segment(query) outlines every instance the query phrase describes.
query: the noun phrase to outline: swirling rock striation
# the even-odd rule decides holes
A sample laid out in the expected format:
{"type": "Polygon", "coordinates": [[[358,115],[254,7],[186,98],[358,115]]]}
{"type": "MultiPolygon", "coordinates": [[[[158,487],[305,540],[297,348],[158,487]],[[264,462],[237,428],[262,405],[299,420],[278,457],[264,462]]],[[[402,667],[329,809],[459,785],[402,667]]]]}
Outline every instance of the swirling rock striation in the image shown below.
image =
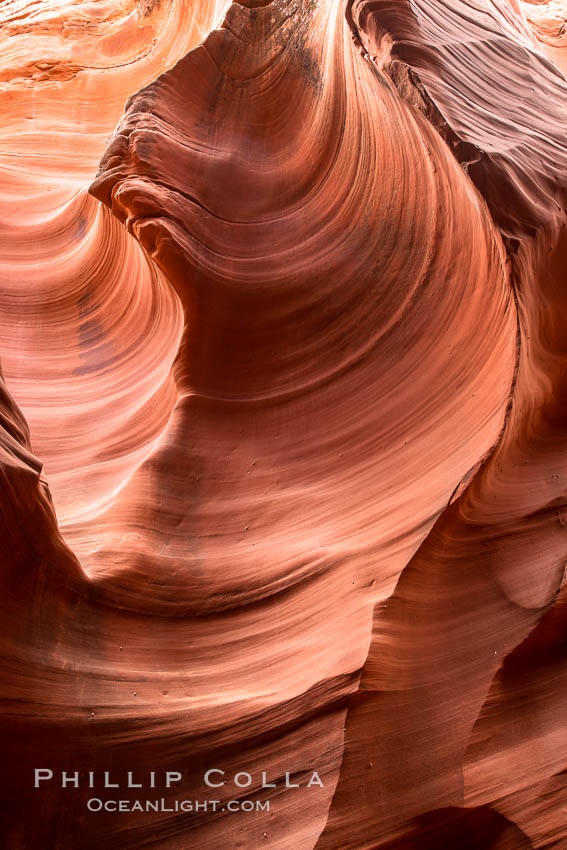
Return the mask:
{"type": "MultiPolygon", "coordinates": [[[[562,618],[565,553],[564,412],[565,110],[567,82],[547,57],[518,3],[360,0],[276,1],[230,5],[219,28],[212,28],[216,12],[195,6],[193,33],[170,49],[175,17],[189,14],[185,4],[124,5],[119,39],[113,10],[87,25],[110,33],[99,50],[121,96],[156,78],[129,99],[89,192],[80,193],[99,126],[82,99],[98,55],[58,46],[48,67],[7,64],[7,78],[21,98],[45,85],[45,128],[54,85],[77,105],[79,140],[57,127],[81,163],[51,191],[45,174],[62,174],[60,153],[31,180],[18,174],[5,191],[23,217],[7,226],[6,253],[13,269],[25,266],[31,286],[12,276],[5,288],[6,351],[8,385],[31,421],[31,435],[12,397],[3,394],[4,654],[9,660],[6,752],[15,760],[8,836],[14,847],[157,847],[384,848],[405,847],[536,848],[562,841],[562,618]],[[87,815],[84,802],[93,792],[50,787],[33,824],[21,815],[38,797],[28,784],[31,761],[58,769],[183,770],[186,795],[198,797],[203,769],[249,770],[255,779],[245,796],[270,798],[272,812],[87,815]],[[59,524],[31,444],[53,473],[59,524]],[[310,770],[319,770],[325,788],[306,788],[310,770]],[[115,57],[140,69],[135,86],[115,57]],[[37,246],[33,264],[25,256],[31,233],[37,246]],[[16,749],[25,734],[30,752],[23,760],[16,749]],[[286,771],[299,787],[282,790],[286,771]],[[528,760],[538,770],[509,769],[528,760]],[[261,771],[275,787],[261,790],[261,771]]],[[[223,801],[243,792],[227,786],[218,792],[223,801]]],[[[72,32],[90,13],[79,4],[72,32]]]]}

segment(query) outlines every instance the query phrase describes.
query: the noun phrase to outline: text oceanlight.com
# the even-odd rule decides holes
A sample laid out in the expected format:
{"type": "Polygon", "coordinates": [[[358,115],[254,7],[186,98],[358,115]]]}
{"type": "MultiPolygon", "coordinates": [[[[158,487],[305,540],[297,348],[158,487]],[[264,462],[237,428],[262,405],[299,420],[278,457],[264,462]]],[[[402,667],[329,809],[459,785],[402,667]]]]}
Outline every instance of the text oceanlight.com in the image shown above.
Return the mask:
{"type": "MultiPolygon", "coordinates": [[[[55,771],[50,768],[35,768],[32,786],[36,789],[58,787],[71,791],[93,789],[93,796],[86,795],[86,806],[90,812],[194,812],[270,812],[270,801],[259,799],[242,799],[246,795],[255,796],[271,789],[282,790],[324,788],[324,784],[317,771],[286,771],[273,777],[266,771],[255,773],[245,770],[227,772],[219,768],[210,768],[202,774],[201,778],[206,794],[213,793],[224,799],[173,799],[173,794],[182,790],[183,783],[186,779],[182,771],[177,770],[140,772],[128,771],[117,773],[110,771],[83,771],[77,770],[55,771]],[[125,790],[162,788],[173,793],[169,795],[144,799],[106,799],[106,795],[94,796],[110,789],[119,789],[121,797],[125,790]]],[[[192,788],[196,777],[189,774],[192,788]]]]}
{"type": "Polygon", "coordinates": [[[247,812],[270,811],[270,800],[230,800],[225,802],[218,800],[166,800],[162,797],[158,800],[102,800],[98,798],[90,798],[87,802],[87,808],[92,812],[168,812],[172,813],[181,812],[216,812],[220,811],[235,812],[247,812]]]}

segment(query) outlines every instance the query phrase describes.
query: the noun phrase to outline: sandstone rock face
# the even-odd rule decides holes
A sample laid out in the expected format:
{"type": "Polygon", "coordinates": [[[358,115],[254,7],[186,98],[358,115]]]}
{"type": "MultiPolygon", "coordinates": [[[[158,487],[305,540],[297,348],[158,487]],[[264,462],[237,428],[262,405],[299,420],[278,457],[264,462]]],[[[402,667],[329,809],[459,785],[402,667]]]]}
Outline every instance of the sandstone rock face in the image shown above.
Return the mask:
{"type": "Polygon", "coordinates": [[[567,846],[566,613],[566,301],[567,88],[561,3],[508,0],[273,0],[269,2],[18,2],[4,4],[0,86],[4,119],[0,135],[2,383],[0,387],[3,745],[2,799],[8,848],[201,848],[497,850],[567,846]],[[161,811],[89,812],[92,799],[163,798],[161,811]],[[176,799],[218,799],[217,810],[173,811],[176,799]],[[225,770],[226,784],[209,793],[202,776],[209,769],[225,770]],[[228,811],[229,800],[269,801],[269,809],[228,811]],[[107,770],[121,790],[88,787],[107,770]],[[79,787],[61,787],[61,771],[80,773],[79,787]],[[53,778],[34,789],[35,768],[52,770],[53,778]],[[182,784],[163,787],[164,771],[182,773],[182,784]],[[241,770],[252,778],[245,787],[232,779],[241,770]],[[145,788],[127,790],[128,773],[145,788]]]}
{"type": "Polygon", "coordinates": [[[520,4],[528,21],[533,28],[536,38],[542,45],[546,55],[560,68],[564,75],[567,71],[567,56],[566,52],[567,44],[567,3],[563,0],[523,0],[520,4]]]}

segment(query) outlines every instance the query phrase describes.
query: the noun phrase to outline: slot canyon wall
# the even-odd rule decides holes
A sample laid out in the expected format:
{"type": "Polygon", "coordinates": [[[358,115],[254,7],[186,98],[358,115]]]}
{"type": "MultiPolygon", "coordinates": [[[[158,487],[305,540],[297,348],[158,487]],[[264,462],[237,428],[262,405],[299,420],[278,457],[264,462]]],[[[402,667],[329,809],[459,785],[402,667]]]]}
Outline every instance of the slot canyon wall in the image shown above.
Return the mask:
{"type": "Polygon", "coordinates": [[[13,850],[159,849],[248,850],[530,850],[567,847],[567,289],[567,5],[561,0],[72,0],[7,0],[0,7],[0,326],[0,522],[3,847],[13,850]],[[165,800],[160,811],[90,811],[92,798],[165,800]],[[218,799],[216,810],[172,811],[176,799],[218,799]],[[202,781],[207,769],[224,770],[225,784],[209,790],[202,781]],[[234,800],[269,801],[269,808],[228,811],[234,800]],[[118,791],[88,781],[110,774],[118,791]],[[161,781],[166,770],[184,777],[169,788],[161,781]],[[34,788],[35,768],[54,774],[34,788]],[[81,774],[62,788],[61,772],[81,774]],[[128,790],[128,772],[143,789],[128,790]]]}

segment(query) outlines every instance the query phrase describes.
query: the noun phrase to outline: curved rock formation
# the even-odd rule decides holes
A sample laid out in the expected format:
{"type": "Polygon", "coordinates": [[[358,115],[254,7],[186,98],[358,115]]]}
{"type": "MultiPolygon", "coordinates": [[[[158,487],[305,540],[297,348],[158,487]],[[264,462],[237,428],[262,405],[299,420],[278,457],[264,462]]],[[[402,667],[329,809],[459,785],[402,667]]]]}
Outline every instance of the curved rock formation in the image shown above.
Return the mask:
{"type": "Polygon", "coordinates": [[[44,459],[62,528],[97,514],[148,450],[149,441],[163,429],[172,404],[172,383],[167,378],[182,322],[178,307],[136,244],[86,192],[108,139],[120,117],[127,97],[194,46],[222,12],[222,5],[127,0],[120,3],[8,3],[0,12],[4,49],[0,65],[0,100],[4,117],[0,134],[1,192],[2,201],[0,246],[4,300],[2,315],[2,361],[4,373],[29,422],[37,455],[44,459]],[[143,338],[143,323],[156,326],[156,349],[148,348],[143,338]],[[97,439],[92,439],[95,416],[97,439]]]}
{"type": "Polygon", "coordinates": [[[10,9],[3,91],[10,117],[3,139],[5,219],[1,251],[7,272],[1,295],[5,384],[2,393],[2,549],[7,758],[13,765],[5,792],[8,847],[215,848],[560,848],[564,836],[563,645],[565,534],[564,296],[567,81],[541,50],[544,29],[514,0],[353,0],[274,0],[221,7],[168,3],[72,4],[10,9]],[[204,772],[210,768],[226,771],[217,811],[89,812],[87,800],[130,797],[126,778],[178,770],[184,784],[133,796],[202,799],[204,772]],[[121,791],[88,787],[88,771],[120,781],[121,791]],[[234,799],[269,801],[270,810],[227,811],[234,799]],[[33,768],[52,769],[55,780],[33,788],[33,768]],[[61,787],[60,771],[81,771],[79,788],[61,787]],[[94,179],[93,165],[130,94],[94,179]],[[249,772],[247,786],[229,778],[249,772]]]}
{"type": "Polygon", "coordinates": [[[564,74],[567,70],[566,50],[567,46],[567,5],[564,0],[522,0],[521,5],[528,21],[533,28],[536,37],[544,46],[545,53],[560,69],[564,74]]]}

